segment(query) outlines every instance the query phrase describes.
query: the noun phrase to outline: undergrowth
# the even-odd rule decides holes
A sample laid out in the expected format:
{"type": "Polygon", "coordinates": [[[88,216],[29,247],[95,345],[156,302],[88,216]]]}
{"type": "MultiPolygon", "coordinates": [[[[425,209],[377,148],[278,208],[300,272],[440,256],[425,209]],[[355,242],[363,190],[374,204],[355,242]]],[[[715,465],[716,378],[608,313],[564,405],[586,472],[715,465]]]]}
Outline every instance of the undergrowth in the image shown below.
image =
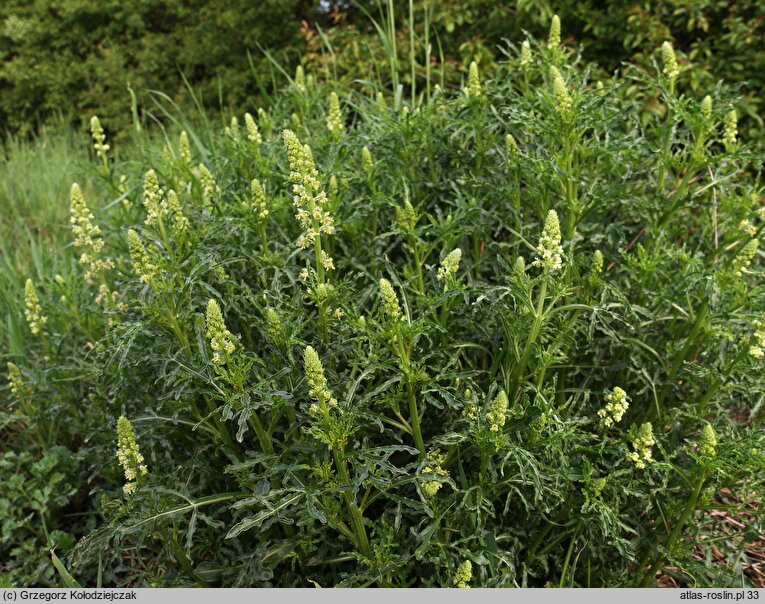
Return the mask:
{"type": "MultiPolygon", "coordinates": [[[[17,305],[26,346],[8,358],[9,385],[1,412],[4,480],[1,552],[5,584],[56,584],[50,549],[63,579],[87,585],[218,586],[637,586],[654,584],[657,572],[671,565],[686,585],[745,584],[743,543],[728,549],[724,566],[692,555],[693,546],[715,538],[693,519],[718,505],[737,515],[738,508],[715,497],[724,488],[740,493],[741,506],[762,491],[765,466],[763,429],[765,306],[759,239],[765,221],[759,183],[750,173],[762,154],[736,140],[735,99],[722,85],[700,100],[678,89],[672,47],[657,50],[655,75],[634,69],[606,86],[590,79],[591,69],[561,46],[557,19],[548,40],[510,47],[491,82],[473,66],[461,92],[440,89],[360,92],[299,73],[268,110],[237,117],[223,130],[189,127],[145,168],[118,159],[95,119],[92,186],[71,189],[71,227],[79,265],[65,275],[32,277],[17,305]],[[635,98],[658,96],[666,111],[646,121],[635,98]]],[[[762,532],[757,516],[745,538],[762,532]]]]}

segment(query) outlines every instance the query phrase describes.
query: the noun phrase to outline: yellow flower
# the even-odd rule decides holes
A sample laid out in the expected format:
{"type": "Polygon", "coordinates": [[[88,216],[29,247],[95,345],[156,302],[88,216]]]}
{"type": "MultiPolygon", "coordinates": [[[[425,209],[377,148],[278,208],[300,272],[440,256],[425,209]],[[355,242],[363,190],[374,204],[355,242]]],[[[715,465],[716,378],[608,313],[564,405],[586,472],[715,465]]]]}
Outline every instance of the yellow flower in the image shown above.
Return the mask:
{"type": "Polygon", "coordinates": [[[738,130],[737,125],[737,113],[735,109],[732,109],[727,113],[724,125],[723,142],[727,150],[730,150],[736,146],[738,130]]]}
{"type": "Polygon", "coordinates": [[[562,269],[562,259],[563,249],[561,245],[561,234],[558,216],[556,210],[549,210],[544,227],[543,232],[536,249],[538,257],[533,264],[542,268],[546,271],[556,271],[562,269]]]}
{"type": "Polygon", "coordinates": [[[304,365],[306,377],[309,387],[309,396],[316,402],[317,406],[314,412],[328,413],[330,407],[337,406],[337,402],[328,387],[324,372],[323,366],[318,355],[313,347],[307,346],[304,352],[304,365]]]}
{"type": "Polygon", "coordinates": [[[549,49],[556,49],[560,45],[561,37],[561,23],[558,15],[554,15],[552,19],[549,32],[547,45],[549,49]]]}
{"type": "Polygon", "coordinates": [[[437,273],[437,280],[441,281],[446,279],[448,281],[453,280],[458,270],[462,255],[462,252],[460,248],[456,248],[442,259],[440,266],[437,273]]]}
{"type": "Polygon", "coordinates": [[[326,123],[329,131],[335,139],[339,139],[345,129],[340,107],[338,95],[334,92],[330,93],[329,106],[329,111],[326,123]]]}
{"type": "Polygon", "coordinates": [[[606,405],[601,409],[597,413],[605,427],[609,428],[619,422],[629,407],[628,398],[627,394],[621,387],[615,387],[612,391],[605,396],[606,405]]]}
{"type": "Polygon", "coordinates": [[[213,352],[213,363],[217,365],[221,365],[225,364],[227,359],[236,349],[236,339],[227,328],[219,305],[214,299],[210,299],[207,304],[206,317],[206,328],[205,335],[210,341],[210,345],[213,352]]]}
{"type": "Polygon", "coordinates": [[[182,131],[180,135],[179,144],[179,153],[180,157],[183,162],[187,166],[191,164],[192,158],[191,150],[188,137],[186,131],[182,131]]]}
{"type": "Polygon", "coordinates": [[[124,471],[124,475],[127,482],[124,486],[123,489],[126,494],[130,494],[134,492],[136,487],[135,481],[148,473],[148,468],[143,464],[144,458],[141,454],[136,440],[136,436],[131,423],[126,417],[120,416],[117,422],[118,447],[116,452],[116,456],[124,471]]]}
{"type": "Polygon", "coordinates": [[[269,214],[267,207],[266,197],[261,184],[259,180],[253,179],[251,183],[251,188],[252,208],[260,220],[263,220],[267,218],[269,214]]]}
{"type": "Polygon", "coordinates": [[[15,397],[20,398],[25,394],[25,385],[20,370],[17,365],[12,362],[7,362],[8,378],[8,382],[11,392],[15,397]]]}
{"type": "Polygon", "coordinates": [[[453,580],[453,584],[459,588],[469,588],[468,584],[472,578],[472,564],[470,560],[465,560],[456,570],[453,580]]]}
{"type": "Polygon", "coordinates": [[[306,92],[305,78],[304,71],[302,65],[297,65],[296,69],[294,81],[295,87],[301,94],[306,92]]]}
{"type": "Polygon", "coordinates": [[[167,202],[164,198],[164,191],[159,184],[156,172],[152,168],[144,175],[143,204],[147,211],[147,217],[144,224],[157,226],[160,220],[169,214],[169,206],[167,202]]]}
{"type": "Polygon", "coordinates": [[[490,431],[497,432],[505,423],[506,416],[508,405],[508,399],[504,390],[501,389],[491,404],[489,410],[486,415],[486,418],[490,425],[490,431]]]}
{"type": "Polygon", "coordinates": [[[521,48],[520,63],[521,67],[526,68],[531,62],[532,58],[532,54],[529,41],[525,39],[521,48]]]}
{"type": "Polygon", "coordinates": [[[32,334],[39,334],[43,326],[47,321],[47,317],[41,314],[42,310],[34,285],[31,279],[27,279],[25,285],[25,317],[29,325],[32,334]]]}
{"type": "Polygon", "coordinates": [[[649,421],[635,429],[634,425],[631,431],[631,443],[634,451],[627,453],[627,459],[633,462],[638,469],[645,469],[649,463],[653,463],[652,452],[652,448],[655,444],[652,425],[649,421]]]}
{"type": "Polygon", "coordinates": [[[106,164],[108,159],[107,155],[110,148],[110,146],[105,143],[106,137],[103,129],[100,124],[99,118],[96,116],[92,116],[90,123],[92,138],[94,142],[93,146],[98,157],[106,164]]]}
{"type": "Polygon", "coordinates": [[[665,41],[662,45],[661,49],[664,66],[663,73],[673,82],[679,74],[679,69],[674,50],[672,45],[669,41],[665,41]]]}
{"type": "Polygon", "coordinates": [[[715,456],[717,444],[717,438],[713,427],[708,423],[703,426],[699,441],[699,453],[702,457],[711,458],[715,456]]]}
{"type": "Polygon", "coordinates": [[[482,95],[482,90],[478,70],[478,64],[473,60],[470,64],[469,69],[467,84],[465,91],[466,95],[470,98],[478,98],[482,95]]]}
{"type": "Polygon", "coordinates": [[[144,245],[136,231],[130,229],[127,233],[128,250],[136,273],[139,277],[140,283],[151,283],[156,277],[158,270],[157,266],[152,261],[144,245]]]}
{"type": "Polygon", "coordinates": [[[212,209],[212,202],[215,196],[220,193],[220,189],[217,184],[212,174],[204,164],[199,164],[198,169],[198,174],[201,185],[203,206],[207,209],[212,209]]]}
{"type": "Polygon", "coordinates": [[[557,111],[562,114],[567,114],[572,108],[572,101],[566,86],[565,80],[560,72],[555,66],[550,66],[550,76],[552,83],[553,93],[557,111]]]}
{"type": "Polygon", "coordinates": [[[245,113],[244,118],[245,118],[245,122],[248,140],[256,145],[260,145],[262,142],[262,138],[260,133],[256,122],[253,117],[250,113],[245,113]]]}
{"type": "Polygon", "coordinates": [[[383,310],[391,319],[398,320],[402,314],[397,295],[391,283],[386,278],[381,278],[379,281],[380,294],[381,294],[383,310]]]}

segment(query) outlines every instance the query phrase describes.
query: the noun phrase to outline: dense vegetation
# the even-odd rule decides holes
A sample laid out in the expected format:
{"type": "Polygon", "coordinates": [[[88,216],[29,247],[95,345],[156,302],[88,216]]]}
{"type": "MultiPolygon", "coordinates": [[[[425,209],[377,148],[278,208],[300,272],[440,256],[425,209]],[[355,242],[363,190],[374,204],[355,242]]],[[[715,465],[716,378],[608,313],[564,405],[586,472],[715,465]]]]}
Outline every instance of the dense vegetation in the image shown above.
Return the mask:
{"type": "MultiPolygon", "coordinates": [[[[111,132],[123,132],[132,122],[126,95],[133,93],[136,111],[149,117],[156,111],[154,90],[169,95],[188,111],[196,110],[196,100],[218,110],[245,110],[255,102],[270,105],[272,92],[286,82],[284,74],[261,52],[266,49],[291,71],[301,61],[322,79],[374,79],[381,71],[386,73],[386,86],[411,80],[412,48],[419,78],[429,62],[448,84],[458,85],[470,61],[477,60],[484,73],[491,73],[502,56],[496,47],[506,40],[520,40],[525,31],[541,37],[555,11],[568,25],[564,43],[573,48],[581,44],[585,58],[601,64],[603,78],[629,61],[650,70],[652,50],[666,40],[674,42],[689,90],[702,97],[722,79],[743,86],[739,107],[744,137],[763,133],[761,113],[765,67],[765,4],[752,0],[734,2],[671,0],[644,2],[569,0],[508,3],[491,0],[378,0],[366,2],[333,2],[313,0],[262,0],[257,2],[206,0],[146,0],[128,5],[112,0],[94,3],[86,0],[5,0],[0,6],[0,123],[4,132],[28,132],[60,112],[78,126],[80,116],[98,112],[111,132]],[[389,70],[391,55],[398,59],[395,70],[389,70]],[[367,16],[376,18],[376,28],[367,16]]],[[[653,96],[642,103],[649,113],[662,107],[653,96]]]]}
{"type": "Polygon", "coordinates": [[[761,188],[750,172],[763,157],[737,135],[737,97],[723,86],[702,97],[692,94],[670,44],[653,52],[651,70],[633,68],[604,86],[586,63],[563,46],[557,19],[546,41],[506,47],[491,80],[472,63],[462,91],[418,79],[390,94],[397,67],[367,79],[369,91],[297,73],[267,108],[234,117],[224,130],[165,109],[178,128],[159,146],[143,131],[127,156],[108,141],[98,119],[91,120],[92,164],[70,191],[71,250],[56,253],[59,274],[35,262],[22,296],[7,301],[8,381],[0,416],[4,484],[0,554],[3,584],[290,586],[630,586],[655,584],[657,571],[688,585],[742,585],[760,580],[746,573],[747,544],[762,532],[762,510],[750,503],[762,494],[765,460],[763,355],[765,295],[759,241],[764,223],[761,188]],[[712,510],[746,518],[748,531],[726,541],[721,562],[704,550],[720,540],[705,521],[712,510]],[[656,98],[663,111],[645,115],[644,98],[656,98]]]}

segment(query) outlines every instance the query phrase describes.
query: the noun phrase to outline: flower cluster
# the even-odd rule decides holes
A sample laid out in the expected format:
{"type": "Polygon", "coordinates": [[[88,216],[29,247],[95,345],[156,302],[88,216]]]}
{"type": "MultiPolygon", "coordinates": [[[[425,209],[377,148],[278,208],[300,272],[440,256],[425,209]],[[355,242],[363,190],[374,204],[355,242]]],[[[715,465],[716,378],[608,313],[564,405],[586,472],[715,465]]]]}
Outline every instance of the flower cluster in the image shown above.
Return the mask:
{"type": "Polygon", "coordinates": [[[136,231],[130,229],[127,233],[127,237],[128,249],[135,272],[139,277],[140,283],[151,283],[156,277],[158,270],[157,265],[153,263],[150,256],[136,231]]]}
{"type": "Polygon", "coordinates": [[[144,458],[140,452],[139,447],[136,440],[136,436],[131,423],[125,416],[120,416],[117,422],[118,447],[116,452],[116,456],[124,471],[124,475],[127,482],[122,488],[127,495],[133,493],[137,487],[136,480],[148,473],[148,468],[143,464],[144,458]]]}
{"type": "Polygon", "coordinates": [[[477,63],[473,60],[470,64],[469,69],[466,89],[465,90],[466,95],[470,98],[478,98],[482,95],[482,90],[479,76],[477,63]]]}
{"type": "Polygon", "coordinates": [[[182,131],[180,135],[179,144],[179,154],[182,161],[187,166],[191,164],[192,158],[190,145],[188,137],[186,131],[182,131]]]}
{"type": "Polygon", "coordinates": [[[268,336],[273,343],[278,344],[281,340],[281,336],[283,329],[282,321],[276,311],[272,308],[267,308],[265,316],[266,328],[266,332],[268,336]]]}
{"type": "Polygon", "coordinates": [[[301,94],[306,92],[306,88],[304,70],[301,64],[296,67],[294,82],[295,87],[301,94]]]}
{"type": "Polygon", "coordinates": [[[12,394],[19,398],[25,393],[25,385],[19,367],[12,362],[7,362],[8,378],[8,383],[12,394]]]}
{"type": "Polygon", "coordinates": [[[372,158],[371,153],[368,147],[364,146],[362,149],[362,170],[366,175],[371,176],[374,170],[374,163],[372,158]]]}
{"type": "Polygon", "coordinates": [[[258,179],[253,179],[251,183],[251,205],[252,209],[260,220],[265,220],[269,215],[269,211],[267,207],[267,203],[264,191],[260,182],[258,179]]]}
{"type": "Polygon", "coordinates": [[[198,173],[198,177],[201,185],[203,206],[207,209],[212,209],[212,202],[215,196],[220,193],[220,189],[210,171],[205,165],[200,163],[197,169],[198,173]]]}
{"type": "Polygon", "coordinates": [[[707,458],[712,458],[716,455],[717,439],[713,426],[707,423],[702,429],[699,441],[698,451],[701,456],[707,458]]]}
{"type": "Polygon", "coordinates": [[[462,255],[462,252],[460,248],[456,248],[443,258],[437,273],[437,281],[447,280],[447,282],[451,281],[455,276],[458,270],[462,255]]]}
{"type": "Polygon", "coordinates": [[[563,249],[561,245],[561,234],[558,216],[556,210],[550,210],[546,218],[542,235],[536,250],[538,257],[532,264],[541,267],[546,271],[556,271],[562,269],[562,261],[563,249]]]}
{"type": "Polygon", "coordinates": [[[213,352],[213,363],[217,365],[222,365],[226,363],[227,359],[236,349],[236,339],[227,328],[219,305],[215,299],[209,299],[206,310],[206,326],[205,335],[210,341],[210,345],[213,352]]]}
{"type": "Polygon", "coordinates": [[[548,49],[554,50],[560,46],[561,38],[561,24],[560,19],[558,15],[554,15],[552,18],[548,38],[548,44],[547,42],[548,49]]]}
{"type": "MultiPolygon", "coordinates": [[[[422,474],[435,474],[441,476],[449,476],[449,472],[442,467],[446,460],[446,455],[442,454],[439,450],[430,450],[427,455],[428,462],[422,469],[422,474]]],[[[434,497],[444,484],[437,480],[429,480],[422,483],[422,490],[425,495],[429,497],[434,497]]]]}
{"type": "Polygon", "coordinates": [[[159,184],[156,172],[152,168],[146,172],[144,177],[143,194],[143,204],[147,212],[147,216],[145,220],[145,224],[151,226],[157,226],[160,220],[169,214],[169,206],[164,197],[164,191],[159,184]]]}
{"type": "Polygon", "coordinates": [[[93,283],[94,279],[104,271],[113,268],[114,264],[109,258],[100,258],[99,256],[104,244],[99,227],[93,224],[94,217],[85,202],[84,197],[77,183],[72,185],[71,192],[70,221],[75,239],[74,243],[75,247],[85,248],[78,262],[87,267],[84,278],[87,283],[93,283]]]}
{"type": "Polygon", "coordinates": [[[663,72],[671,81],[675,80],[679,74],[679,69],[674,50],[672,45],[669,41],[665,41],[662,45],[661,50],[664,67],[663,72]]]}
{"type": "Polygon", "coordinates": [[[519,148],[517,143],[515,139],[512,135],[508,133],[505,137],[505,146],[506,156],[510,164],[513,165],[516,163],[519,155],[519,148]]]}
{"type": "Polygon", "coordinates": [[[608,428],[620,422],[629,407],[628,397],[626,392],[621,387],[615,387],[611,392],[605,395],[606,405],[596,413],[601,418],[603,426],[608,428]]]}
{"type": "Polygon", "coordinates": [[[342,117],[338,95],[334,91],[330,94],[328,115],[326,120],[327,128],[330,133],[335,139],[339,139],[345,130],[345,126],[342,117]]]}
{"type": "MultiPolygon", "coordinates": [[[[331,216],[326,209],[327,203],[327,197],[318,179],[318,172],[310,148],[306,145],[302,145],[293,131],[285,129],[282,134],[290,165],[290,179],[293,183],[293,205],[297,208],[296,217],[304,231],[298,242],[298,246],[304,249],[314,244],[316,237],[322,233],[329,234],[334,233],[334,224],[331,216]]],[[[327,256],[321,259],[326,266],[331,259],[327,256]]]]}
{"type": "Polygon", "coordinates": [[[627,453],[627,459],[633,462],[638,469],[645,469],[647,465],[653,462],[652,451],[652,447],[656,444],[653,435],[653,428],[651,422],[647,422],[642,424],[639,428],[631,430],[631,443],[634,451],[627,453]]]}
{"type": "Polygon", "coordinates": [[[504,390],[500,390],[499,392],[492,402],[486,415],[486,418],[490,425],[490,431],[495,432],[499,431],[500,427],[504,426],[505,422],[508,405],[508,399],[504,390]]]}
{"type": "Polygon", "coordinates": [[[25,285],[25,308],[24,313],[32,334],[39,334],[43,326],[47,321],[47,317],[41,314],[42,310],[34,285],[31,279],[27,279],[25,285]]]}
{"type": "Polygon", "coordinates": [[[761,359],[765,357],[765,321],[755,320],[754,323],[755,331],[753,335],[754,343],[749,346],[749,354],[756,359],[761,359]]]}
{"type": "Polygon", "coordinates": [[[557,111],[562,114],[566,114],[570,112],[573,104],[572,100],[567,88],[566,83],[561,73],[555,66],[550,66],[550,78],[552,83],[553,95],[557,111]]]}
{"type": "Polygon", "coordinates": [[[531,62],[532,58],[532,54],[530,44],[528,40],[524,40],[521,47],[520,64],[522,68],[526,68],[531,62]]]}
{"type": "Polygon", "coordinates": [[[106,164],[107,162],[107,155],[110,148],[109,144],[105,144],[106,137],[103,129],[100,124],[99,118],[97,116],[93,116],[90,121],[91,135],[94,142],[93,148],[94,148],[98,157],[106,164]]]}
{"type": "Polygon", "coordinates": [[[304,364],[306,377],[309,387],[309,395],[315,402],[310,406],[309,411],[313,414],[323,413],[324,414],[328,413],[329,408],[337,406],[337,401],[333,396],[328,387],[324,372],[323,366],[317,353],[313,347],[307,346],[304,352],[304,364]]]}
{"type": "Polygon", "coordinates": [[[262,142],[262,138],[257,124],[253,117],[249,112],[244,115],[248,141],[256,145],[260,145],[262,142]]]}
{"type": "Polygon", "coordinates": [[[456,570],[453,580],[454,585],[459,588],[470,588],[468,584],[472,578],[472,564],[470,560],[465,560],[456,570]]]}
{"type": "Polygon", "coordinates": [[[382,304],[385,314],[394,320],[400,319],[402,315],[401,309],[397,295],[391,283],[386,278],[381,278],[379,282],[379,287],[382,300],[382,304]]]}
{"type": "Polygon", "coordinates": [[[734,269],[736,277],[741,277],[744,273],[748,272],[748,268],[751,264],[757,252],[759,244],[758,239],[752,239],[744,246],[734,260],[734,269]]]}
{"type": "Polygon", "coordinates": [[[183,208],[179,199],[175,191],[171,189],[167,193],[167,202],[172,219],[174,232],[178,234],[186,231],[189,226],[189,222],[183,212],[183,208]]]}

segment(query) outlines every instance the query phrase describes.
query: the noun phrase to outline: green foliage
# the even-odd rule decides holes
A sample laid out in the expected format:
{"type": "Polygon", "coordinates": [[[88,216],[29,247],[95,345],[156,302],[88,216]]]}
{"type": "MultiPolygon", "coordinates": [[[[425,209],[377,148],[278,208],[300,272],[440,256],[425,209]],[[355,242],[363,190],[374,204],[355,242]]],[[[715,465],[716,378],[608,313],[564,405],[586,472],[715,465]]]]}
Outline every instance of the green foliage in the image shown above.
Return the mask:
{"type": "MultiPolygon", "coordinates": [[[[521,46],[507,48],[491,80],[475,68],[461,91],[413,88],[411,96],[318,82],[310,71],[301,86],[289,85],[257,119],[258,138],[236,120],[171,137],[165,150],[145,147],[140,162],[120,159],[117,145],[92,162],[92,185],[73,190],[77,266],[63,279],[40,275],[32,279],[45,322],[36,335],[21,321],[25,346],[10,359],[20,370],[5,393],[7,465],[23,455],[44,459],[63,446],[79,461],[72,480],[44,500],[49,523],[65,528],[67,515],[56,511],[73,495],[89,521],[76,527],[77,546],[55,565],[84,585],[339,586],[647,586],[666,565],[687,585],[739,585],[744,542],[730,542],[724,565],[692,553],[711,537],[699,520],[712,509],[743,515],[749,492],[762,492],[765,467],[762,252],[756,247],[765,221],[758,184],[748,174],[763,158],[746,143],[725,144],[723,124],[737,97],[721,86],[704,101],[663,73],[661,63],[599,87],[591,68],[561,45],[532,41],[521,65],[521,46]],[[644,118],[640,98],[659,97],[666,111],[644,118]],[[737,505],[716,499],[722,488],[740,494],[737,505]]],[[[36,534],[38,560],[54,549],[28,520],[20,520],[0,554],[18,568],[16,549],[27,531],[36,534]]],[[[752,508],[751,534],[761,533],[762,511],[752,508]]],[[[35,581],[30,571],[17,572],[10,581],[35,581]]],[[[11,506],[29,505],[16,493],[11,506]]]]}
{"type": "Polygon", "coordinates": [[[187,77],[194,90],[200,90],[207,106],[251,103],[259,92],[250,70],[248,51],[256,57],[254,67],[262,74],[269,74],[268,64],[257,47],[278,51],[296,44],[300,16],[308,17],[312,12],[299,0],[223,1],[198,0],[176,1],[152,0],[130,3],[109,0],[94,3],[87,0],[68,0],[52,3],[47,0],[8,0],[0,6],[0,120],[6,130],[26,132],[40,121],[64,111],[66,119],[75,117],[87,122],[96,110],[113,132],[126,129],[130,124],[129,91],[133,91],[141,108],[151,109],[149,90],[160,90],[182,103],[193,106],[182,76],[187,77]]]}

